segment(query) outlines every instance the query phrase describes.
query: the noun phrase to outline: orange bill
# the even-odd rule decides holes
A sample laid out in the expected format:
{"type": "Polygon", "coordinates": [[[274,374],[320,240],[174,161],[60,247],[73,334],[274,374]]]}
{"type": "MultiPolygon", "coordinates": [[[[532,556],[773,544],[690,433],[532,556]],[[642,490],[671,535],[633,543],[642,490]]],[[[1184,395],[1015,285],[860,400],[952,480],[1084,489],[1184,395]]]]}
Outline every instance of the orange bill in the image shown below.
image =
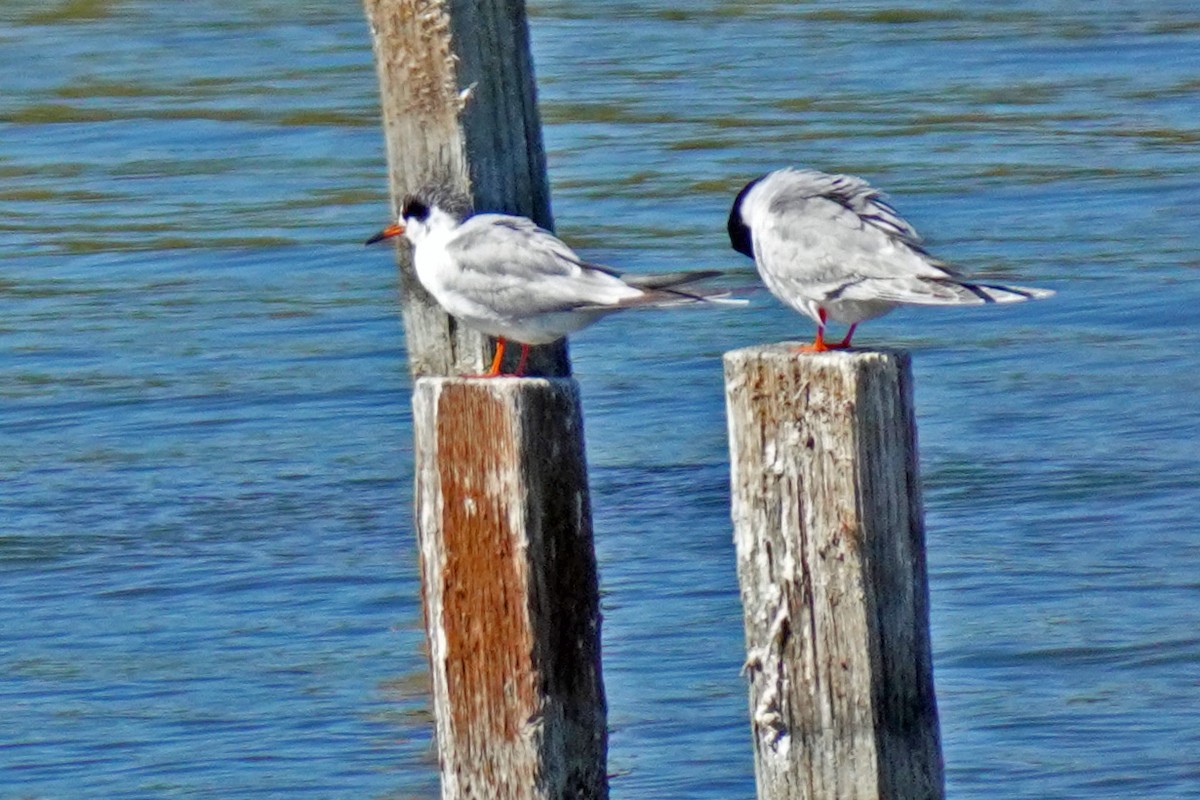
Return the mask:
{"type": "Polygon", "coordinates": [[[403,234],[405,229],[402,224],[397,223],[387,227],[366,241],[365,244],[368,245],[403,234]]]}

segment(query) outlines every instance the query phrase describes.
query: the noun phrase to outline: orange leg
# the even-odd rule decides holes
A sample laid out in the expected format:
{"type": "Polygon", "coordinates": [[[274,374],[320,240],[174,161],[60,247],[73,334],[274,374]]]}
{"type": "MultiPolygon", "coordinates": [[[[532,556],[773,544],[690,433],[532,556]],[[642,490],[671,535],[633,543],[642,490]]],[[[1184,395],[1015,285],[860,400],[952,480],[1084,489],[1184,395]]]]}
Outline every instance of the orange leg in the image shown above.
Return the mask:
{"type": "MultiPolygon", "coordinates": [[[[489,369],[485,373],[478,375],[466,375],[462,377],[490,378],[510,375],[507,373],[501,373],[501,367],[506,350],[507,340],[503,337],[497,337],[495,353],[489,369]]],[[[526,366],[530,349],[528,344],[521,343],[521,354],[515,371],[511,376],[522,376],[526,366]]]]}
{"type": "Polygon", "coordinates": [[[500,370],[506,346],[506,340],[502,337],[498,337],[494,357],[489,369],[482,377],[495,377],[500,375],[500,370]]]}
{"type": "Polygon", "coordinates": [[[851,325],[844,339],[837,343],[829,343],[825,341],[824,336],[827,314],[823,308],[818,308],[819,321],[815,338],[813,343],[799,348],[799,352],[825,352],[840,349],[848,349],[854,332],[857,327],[857,323],[851,325]]]}
{"type": "Polygon", "coordinates": [[[824,341],[824,326],[818,326],[815,338],[812,344],[808,345],[804,345],[798,348],[798,352],[826,352],[831,349],[830,345],[824,341]]]}

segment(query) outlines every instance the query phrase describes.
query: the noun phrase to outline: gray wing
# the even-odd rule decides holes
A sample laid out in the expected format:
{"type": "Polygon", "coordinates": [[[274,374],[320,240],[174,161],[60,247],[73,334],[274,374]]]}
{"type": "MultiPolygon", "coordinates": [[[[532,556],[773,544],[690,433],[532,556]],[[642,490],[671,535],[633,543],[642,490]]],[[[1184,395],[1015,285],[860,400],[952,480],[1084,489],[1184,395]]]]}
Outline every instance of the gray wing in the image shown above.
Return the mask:
{"type": "Polygon", "coordinates": [[[447,287],[482,304],[519,316],[570,310],[591,305],[611,305],[641,294],[640,290],[625,284],[610,269],[583,262],[564,242],[526,218],[495,214],[482,214],[467,219],[445,246],[457,269],[447,280],[447,287]]]}
{"type": "Polygon", "coordinates": [[[960,275],[924,250],[921,237],[874,188],[859,178],[804,170],[784,170],[771,175],[753,228],[756,257],[765,275],[783,291],[811,297],[913,302],[929,293],[928,282],[958,281],[960,275]]]}
{"type": "MultiPolygon", "coordinates": [[[[840,174],[832,175],[811,170],[805,171],[796,170],[791,183],[801,188],[801,193],[815,199],[821,199],[832,202],[853,213],[862,225],[879,231],[887,236],[923,252],[921,235],[886,201],[884,194],[860,178],[840,174]]],[[[782,193],[779,199],[784,199],[787,193],[782,193]]]]}

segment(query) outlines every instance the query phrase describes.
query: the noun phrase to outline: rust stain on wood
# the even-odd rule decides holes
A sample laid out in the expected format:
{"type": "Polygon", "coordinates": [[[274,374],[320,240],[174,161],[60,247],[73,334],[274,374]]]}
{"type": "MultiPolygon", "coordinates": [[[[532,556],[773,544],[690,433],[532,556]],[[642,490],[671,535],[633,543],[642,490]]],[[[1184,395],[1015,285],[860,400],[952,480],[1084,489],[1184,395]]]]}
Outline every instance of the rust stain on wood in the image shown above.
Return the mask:
{"type": "Polygon", "coordinates": [[[446,672],[455,736],[483,736],[511,742],[521,736],[523,725],[536,711],[536,672],[532,664],[533,632],[526,602],[526,570],[523,555],[513,551],[516,543],[511,516],[519,486],[505,466],[514,462],[513,452],[517,444],[504,403],[494,395],[464,386],[446,385],[440,398],[437,421],[438,471],[445,500],[441,515],[446,561],[443,570],[443,612],[445,616],[446,672]],[[499,708],[492,705],[498,697],[505,701],[499,708]]]}
{"type": "Polygon", "coordinates": [[[417,459],[417,515],[444,798],[607,798],[605,709],[600,660],[598,593],[591,537],[578,389],[572,381],[433,379],[419,379],[414,386],[414,442],[417,459]]]}

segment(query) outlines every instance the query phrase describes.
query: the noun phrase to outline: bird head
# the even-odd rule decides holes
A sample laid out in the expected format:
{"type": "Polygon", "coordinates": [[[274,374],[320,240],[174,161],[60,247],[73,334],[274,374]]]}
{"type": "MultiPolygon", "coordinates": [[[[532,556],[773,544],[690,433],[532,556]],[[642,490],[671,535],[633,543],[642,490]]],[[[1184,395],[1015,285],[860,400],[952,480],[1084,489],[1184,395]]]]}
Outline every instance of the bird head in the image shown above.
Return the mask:
{"type": "Polygon", "coordinates": [[[433,224],[442,217],[446,217],[448,224],[453,225],[455,221],[436,206],[427,202],[417,195],[406,195],[403,200],[397,222],[387,227],[369,239],[366,243],[368,245],[404,234],[413,243],[419,241],[433,224]]]}
{"type": "Polygon", "coordinates": [[[747,195],[767,176],[761,176],[746,184],[740,191],[734,200],[727,223],[727,227],[732,249],[754,259],[753,240],[752,233],[743,213],[743,208],[747,195]]]}

